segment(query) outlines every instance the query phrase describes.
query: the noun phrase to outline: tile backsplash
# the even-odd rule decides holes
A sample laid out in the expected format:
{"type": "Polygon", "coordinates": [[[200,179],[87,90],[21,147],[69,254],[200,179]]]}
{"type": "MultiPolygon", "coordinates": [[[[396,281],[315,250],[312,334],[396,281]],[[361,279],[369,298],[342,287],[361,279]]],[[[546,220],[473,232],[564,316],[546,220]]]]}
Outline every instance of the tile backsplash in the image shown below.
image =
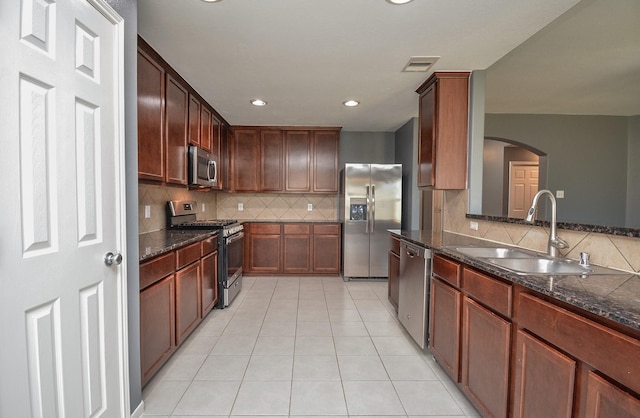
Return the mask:
{"type": "Polygon", "coordinates": [[[269,220],[292,221],[336,221],[338,216],[337,205],[337,195],[303,194],[290,194],[244,193],[219,193],[217,209],[219,218],[246,220],[269,220]],[[243,210],[238,210],[241,203],[243,210]],[[308,210],[311,204],[311,211],[308,210]]]}
{"type": "Polygon", "coordinates": [[[139,184],[138,192],[139,208],[139,234],[165,229],[167,225],[167,202],[170,200],[195,200],[198,205],[198,219],[215,219],[217,211],[216,205],[217,199],[217,194],[210,192],[202,192],[195,190],[187,190],[184,186],[176,187],[153,185],[139,184]],[[150,206],[150,218],[145,218],[145,206],[150,206]],[[206,206],[202,212],[202,204],[206,206]]]}
{"type": "MultiPolygon", "coordinates": [[[[478,224],[478,231],[470,230],[469,225],[470,219],[466,218],[466,214],[468,206],[468,190],[445,192],[444,213],[444,230],[447,231],[504,244],[518,246],[546,253],[548,238],[548,228],[526,225],[487,221],[474,219],[478,224]]],[[[558,235],[569,243],[569,248],[561,250],[562,255],[572,259],[578,260],[580,251],[589,252],[591,263],[631,272],[640,272],[640,239],[614,235],[558,229],[558,235]]]]}
{"type": "Polygon", "coordinates": [[[338,220],[337,195],[301,194],[236,193],[191,191],[181,187],[139,184],[139,233],[145,233],[160,230],[166,228],[166,205],[168,200],[195,200],[198,204],[198,219],[227,219],[250,220],[295,221],[334,221],[338,220]],[[145,218],[145,206],[149,206],[151,218],[145,218]],[[239,211],[239,204],[243,205],[243,210],[239,211]],[[206,206],[202,212],[202,204],[206,206]],[[310,204],[312,210],[308,211],[310,204]]]}

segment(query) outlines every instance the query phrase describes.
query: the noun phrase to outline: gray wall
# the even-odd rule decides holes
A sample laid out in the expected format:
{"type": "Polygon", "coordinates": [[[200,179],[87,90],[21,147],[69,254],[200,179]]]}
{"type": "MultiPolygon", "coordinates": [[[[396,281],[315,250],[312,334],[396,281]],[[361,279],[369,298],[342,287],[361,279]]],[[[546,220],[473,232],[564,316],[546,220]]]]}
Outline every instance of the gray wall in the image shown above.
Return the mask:
{"type": "Polygon", "coordinates": [[[627,224],[640,227],[640,115],[629,118],[628,133],[629,142],[628,143],[628,170],[627,193],[627,224]]]}
{"type": "Polygon", "coordinates": [[[125,54],[124,60],[125,94],[125,121],[126,197],[127,201],[126,206],[127,249],[126,258],[127,271],[129,362],[130,398],[131,412],[135,411],[142,401],[140,368],[139,274],[138,202],[137,135],[137,0],[106,0],[125,20],[124,38],[125,54]]]}
{"type": "Polygon", "coordinates": [[[519,115],[487,114],[485,118],[485,136],[505,138],[528,144],[548,154],[547,183],[549,190],[565,190],[565,198],[558,200],[558,219],[563,221],[592,224],[625,226],[627,178],[627,158],[628,124],[626,117],[606,116],[538,115],[519,115]]]}
{"type": "Polygon", "coordinates": [[[402,217],[402,230],[420,230],[420,199],[421,193],[417,186],[417,163],[419,128],[419,121],[417,117],[411,119],[404,125],[395,132],[395,162],[403,165],[403,194],[402,217]]]}
{"type": "Polygon", "coordinates": [[[340,135],[340,169],[343,169],[345,163],[379,163],[384,164],[391,163],[395,163],[395,134],[392,132],[368,132],[342,131],[340,135]]]}

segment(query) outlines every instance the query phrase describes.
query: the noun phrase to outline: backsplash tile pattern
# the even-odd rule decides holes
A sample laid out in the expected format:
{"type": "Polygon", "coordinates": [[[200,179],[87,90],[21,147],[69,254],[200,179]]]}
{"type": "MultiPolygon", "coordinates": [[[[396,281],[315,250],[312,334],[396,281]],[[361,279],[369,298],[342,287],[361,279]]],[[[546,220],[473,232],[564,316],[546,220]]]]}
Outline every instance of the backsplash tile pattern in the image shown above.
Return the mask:
{"type": "Polygon", "coordinates": [[[139,206],[139,234],[165,229],[167,224],[167,217],[166,210],[168,200],[195,200],[198,204],[198,219],[213,219],[217,218],[217,194],[214,192],[208,192],[193,190],[188,190],[182,186],[178,187],[171,187],[167,186],[139,184],[138,192],[139,206]],[[144,209],[145,205],[150,205],[151,218],[145,218],[144,209]],[[205,212],[202,211],[202,204],[205,203],[205,212]]]}
{"type": "MultiPolygon", "coordinates": [[[[514,245],[541,252],[547,252],[548,228],[531,225],[514,224],[473,219],[478,223],[478,231],[469,229],[469,220],[466,216],[468,205],[468,193],[466,189],[460,191],[446,191],[444,199],[444,230],[507,245],[514,245]]],[[[557,233],[569,243],[569,248],[560,251],[567,258],[578,260],[580,252],[588,252],[592,263],[631,272],[640,272],[640,239],[622,236],[560,229],[557,233]]]]}
{"type": "Polygon", "coordinates": [[[337,195],[301,194],[235,193],[220,193],[218,197],[217,213],[220,218],[228,218],[242,220],[305,221],[337,221],[337,195]],[[243,204],[243,211],[238,210],[238,203],[243,204]],[[312,204],[312,211],[308,211],[308,204],[312,204]]]}
{"type": "Polygon", "coordinates": [[[167,224],[166,205],[168,200],[195,200],[198,204],[198,219],[225,219],[279,221],[337,221],[338,217],[337,206],[337,195],[297,194],[238,193],[214,192],[204,192],[188,190],[182,187],[174,187],[155,185],[139,184],[139,230],[140,234],[165,229],[167,224]],[[150,205],[151,217],[145,219],[144,212],[145,205],[150,205]],[[243,211],[238,211],[238,203],[243,203],[243,211]],[[312,211],[308,211],[308,204],[312,204],[312,211]],[[205,206],[205,211],[201,211],[203,202],[205,206]]]}

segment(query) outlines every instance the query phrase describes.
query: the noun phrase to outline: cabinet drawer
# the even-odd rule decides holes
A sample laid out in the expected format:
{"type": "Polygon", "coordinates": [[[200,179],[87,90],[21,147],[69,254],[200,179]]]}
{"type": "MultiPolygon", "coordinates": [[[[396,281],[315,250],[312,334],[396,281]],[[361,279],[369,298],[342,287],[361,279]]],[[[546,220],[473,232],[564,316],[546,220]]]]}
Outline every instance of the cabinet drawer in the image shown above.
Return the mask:
{"type": "Polygon", "coordinates": [[[201,246],[200,242],[181,248],[176,251],[176,271],[187,265],[197,260],[201,257],[201,246]]]}
{"type": "Polygon", "coordinates": [[[217,250],[218,242],[218,235],[215,235],[202,241],[201,244],[201,256],[203,257],[208,254],[216,250],[217,250]]]}
{"type": "Polygon", "coordinates": [[[306,234],[306,235],[310,234],[310,225],[306,224],[284,224],[284,234],[306,234]]]}
{"type": "Polygon", "coordinates": [[[250,234],[280,234],[281,224],[251,223],[250,226],[250,234]]]}
{"type": "Polygon", "coordinates": [[[512,286],[504,283],[498,280],[465,267],[463,270],[463,282],[462,286],[465,293],[480,302],[499,313],[508,317],[512,316],[512,286]]]}
{"type": "Polygon", "coordinates": [[[313,230],[314,234],[319,235],[339,235],[340,233],[340,225],[338,224],[323,224],[321,225],[313,225],[313,230]]]}
{"type": "Polygon", "coordinates": [[[390,238],[390,251],[398,255],[400,254],[400,241],[399,239],[392,236],[390,238]]]}
{"type": "Polygon", "coordinates": [[[518,298],[518,307],[517,314],[519,327],[527,329],[555,346],[588,364],[634,391],[640,394],[640,376],[637,372],[637,357],[640,352],[640,341],[604,326],[565,309],[528,294],[520,294],[518,298]]]}
{"type": "Polygon", "coordinates": [[[175,271],[175,252],[170,252],[140,265],[140,290],[144,289],[159,280],[171,274],[175,271]]]}
{"type": "Polygon", "coordinates": [[[461,266],[459,263],[449,260],[438,255],[435,255],[433,259],[433,274],[455,286],[459,288],[460,286],[461,266]]]}

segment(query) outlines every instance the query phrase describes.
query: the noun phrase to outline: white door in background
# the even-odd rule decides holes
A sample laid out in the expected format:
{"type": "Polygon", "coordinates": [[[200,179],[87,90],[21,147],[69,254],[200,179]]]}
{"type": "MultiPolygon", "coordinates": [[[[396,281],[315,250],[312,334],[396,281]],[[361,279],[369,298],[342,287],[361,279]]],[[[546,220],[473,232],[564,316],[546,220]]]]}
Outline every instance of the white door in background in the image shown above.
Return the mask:
{"type": "Polygon", "coordinates": [[[532,200],[538,190],[539,166],[537,162],[518,162],[512,161],[509,165],[509,190],[508,217],[515,218],[524,218],[531,206],[532,200]]]}
{"type": "Polygon", "coordinates": [[[123,20],[102,0],[0,0],[0,177],[0,273],[0,416],[4,418],[45,417],[120,417],[129,415],[126,322],[126,287],[125,264],[106,266],[105,253],[125,253],[124,236],[123,35],[123,20]]]}

